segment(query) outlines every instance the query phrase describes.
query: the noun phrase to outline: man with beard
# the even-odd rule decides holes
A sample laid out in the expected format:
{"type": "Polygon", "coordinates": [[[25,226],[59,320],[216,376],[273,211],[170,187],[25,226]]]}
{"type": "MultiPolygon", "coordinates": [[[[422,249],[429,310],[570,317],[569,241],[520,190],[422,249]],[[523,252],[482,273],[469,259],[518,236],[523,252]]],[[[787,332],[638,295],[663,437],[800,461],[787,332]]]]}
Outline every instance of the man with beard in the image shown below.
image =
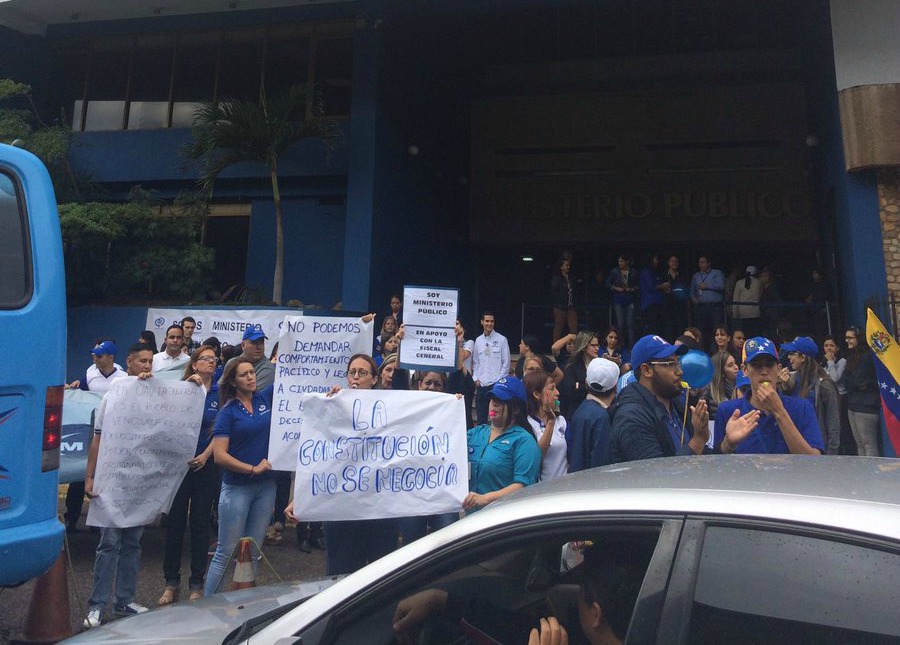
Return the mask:
{"type": "Polygon", "coordinates": [[[702,400],[685,412],[685,394],[687,390],[682,384],[682,371],[679,357],[688,351],[686,345],[674,346],[658,336],[649,334],[636,342],[632,351],[632,363],[638,381],[626,388],[619,394],[612,412],[612,432],[610,444],[610,457],[612,463],[669,456],[704,454],[709,436],[709,416],[706,402],[702,400]]]}

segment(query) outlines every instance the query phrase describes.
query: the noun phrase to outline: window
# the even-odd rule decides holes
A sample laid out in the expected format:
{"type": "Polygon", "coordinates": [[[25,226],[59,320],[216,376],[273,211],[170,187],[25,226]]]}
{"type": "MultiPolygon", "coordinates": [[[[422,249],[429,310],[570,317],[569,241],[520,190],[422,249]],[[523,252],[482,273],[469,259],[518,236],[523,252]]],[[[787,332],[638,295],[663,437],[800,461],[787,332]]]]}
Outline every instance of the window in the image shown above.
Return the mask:
{"type": "Polygon", "coordinates": [[[898,554],[830,540],[768,531],[713,527],[706,530],[695,589],[688,642],[692,644],[719,643],[815,644],[895,643],[900,634],[900,616],[896,610],[900,599],[900,558],[898,554]]]}
{"type": "Polygon", "coordinates": [[[17,186],[8,175],[0,173],[0,230],[4,231],[0,239],[0,302],[0,308],[8,309],[19,308],[27,302],[30,291],[31,275],[29,256],[27,249],[28,241],[27,230],[24,224],[24,214],[20,208],[17,186]]]}
{"type": "MultiPolygon", "coordinates": [[[[392,620],[399,603],[416,604],[438,595],[440,604],[419,627],[417,643],[491,642],[472,638],[477,630],[503,643],[527,643],[530,629],[537,625],[540,617],[554,614],[572,635],[580,633],[579,600],[582,596],[582,585],[592,585],[592,593],[606,598],[604,610],[614,630],[624,637],[660,535],[659,523],[655,525],[545,530],[505,530],[503,535],[482,535],[480,544],[458,545],[453,553],[441,553],[418,571],[412,570],[389,588],[374,590],[353,606],[337,612],[329,643],[392,642],[392,620]],[[584,556],[573,543],[589,544],[590,575],[580,563],[584,556]]],[[[656,559],[669,561],[670,551],[664,554],[656,559]]],[[[581,642],[581,638],[569,636],[572,642],[581,642]]]]}

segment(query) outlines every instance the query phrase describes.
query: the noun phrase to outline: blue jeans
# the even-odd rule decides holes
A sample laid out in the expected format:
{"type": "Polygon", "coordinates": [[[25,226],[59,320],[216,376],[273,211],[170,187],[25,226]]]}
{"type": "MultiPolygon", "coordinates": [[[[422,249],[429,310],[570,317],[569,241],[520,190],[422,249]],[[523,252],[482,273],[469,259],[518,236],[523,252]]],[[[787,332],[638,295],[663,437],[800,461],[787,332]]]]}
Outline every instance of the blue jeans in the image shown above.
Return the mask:
{"type": "MultiPolygon", "coordinates": [[[[246,484],[230,484],[223,482],[219,498],[218,513],[218,544],[207,573],[204,591],[204,596],[210,596],[218,591],[233,552],[240,538],[245,537],[253,538],[258,546],[262,544],[273,512],[276,489],[275,477],[269,476],[264,479],[246,484]]],[[[255,574],[259,557],[258,551],[254,547],[253,566],[255,574]]]]}
{"type": "Polygon", "coordinates": [[[620,344],[628,348],[632,347],[635,341],[634,334],[634,315],[635,307],[634,303],[628,304],[622,304],[614,303],[613,307],[616,320],[616,324],[622,336],[619,340],[620,344]]]}
{"type": "Polygon", "coordinates": [[[140,564],[141,548],[140,541],[144,530],[143,526],[126,528],[102,528],[95,558],[93,587],[89,600],[89,608],[105,608],[115,579],[115,606],[123,606],[133,602],[136,590],[137,576],[140,564]]]}

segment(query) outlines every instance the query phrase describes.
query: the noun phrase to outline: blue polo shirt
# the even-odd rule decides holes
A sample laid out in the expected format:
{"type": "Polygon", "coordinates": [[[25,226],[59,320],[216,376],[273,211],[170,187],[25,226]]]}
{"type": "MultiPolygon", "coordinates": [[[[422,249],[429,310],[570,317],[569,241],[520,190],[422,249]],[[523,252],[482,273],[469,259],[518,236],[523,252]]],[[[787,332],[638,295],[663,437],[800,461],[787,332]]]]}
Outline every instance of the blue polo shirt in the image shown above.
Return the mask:
{"type": "MultiPolygon", "coordinates": [[[[736,448],[736,454],[791,454],[789,449],[774,417],[762,412],[757,426],[736,448]]],[[[817,449],[821,452],[825,452],[822,435],[814,409],[809,400],[780,395],[785,408],[800,433],[810,446],[817,449]]],[[[746,396],[719,404],[714,425],[714,446],[719,446],[725,437],[725,426],[736,408],[743,415],[755,409],[749,402],[750,392],[746,396]]]]}
{"type": "Polygon", "coordinates": [[[489,442],[491,425],[485,424],[467,430],[468,459],[470,470],[469,487],[470,491],[482,494],[502,489],[514,483],[519,483],[525,486],[533,484],[538,480],[541,464],[541,452],[536,440],[528,431],[519,426],[512,426],[492,442],[489,442]]]}
{"type": "Polygon", "coordinates": [[[195,456],[201,454],[210,444],[213,434],[214,425],[219,409],[219,395],[218,384],[214,381],[210,389],[206,395],[200,432],[195,452],[195,456]]]}
{"type": "MultiPolygon", "coordinates": [[[[274,386],[270,385],[265,389],[255,392],[252,398],[252,411],[248,411],[236,398],[225,404],[217,414],[212,437],[229,437],[228,453],[240,461],[254,466],[267,457],[269,444],[269,434],[274,386]]],[[[234,485],[246,484],[273,476],[273,470],[252,477],[248,474],[241,474],[223,469],[223,482],[234,485]]]]}

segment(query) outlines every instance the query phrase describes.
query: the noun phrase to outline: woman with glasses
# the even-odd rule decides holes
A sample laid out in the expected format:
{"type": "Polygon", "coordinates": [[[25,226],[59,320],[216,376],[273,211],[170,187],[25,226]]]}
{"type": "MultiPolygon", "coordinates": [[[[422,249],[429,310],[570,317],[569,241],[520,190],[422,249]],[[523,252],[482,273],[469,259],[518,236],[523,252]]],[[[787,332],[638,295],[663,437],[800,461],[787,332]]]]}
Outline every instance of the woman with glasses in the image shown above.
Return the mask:
{"type": "MultiPolygon", "coordinates": [[[[324,522],[326,554],[326,572],[327,576],[350,574],[396,549],[398,533],[398,520],[393,517],[388,519],[329,521],[324,522]]],[[[349,359],[347,374],[347,388],[352,389],[378,389],[379,369],[372,357],[365,354],[356,354],[349,359]]],[[[295,520],[302,522],[294,513],[293,501],[285,510],[285,514],[295,520]]],[[[342,390],[341,385],[334,385],[326,396],[333,396],[342,390]]],[[[387,359],[381,366],[389,363],[387,359]]]]}
{"type": "Polygon", "coordinates": [[[565,370],[560,393],[561,409],[563,415],[570,418],[587,395],[586,376],[587,365],[599,355],[600,345],[599,338],[591,331],[580,331],[576,336],[573,351],[565,370]]]}
{"type": "Polygon", "coordinates": [[[255,540],[253,566],[255,573],[258,557],[258,548],[263,542],[272,514],[276,491],[275,479],[267,458],[273,394],[273,384],[261,391],[256,390],[256,372],[252,362],[245,357],[238,357],[227,364],[220,382],[220,406],[213,430],[212,448],[216,464],[223,470],[222,483],[218,507],[219,530],[216,551],[210,563],[204,592],[207,596],[218,592],[227,567],[240,538],[249,537],[255,540]]]}
{"type": "Polygon", "coordinates": [[[213,427],[219,408],[219,389],[213,378],[218,364],[214,348],[208,345],[203,345],[194,351],[184,370],[182,380],[190,380],[203,386],[206,393],[202,422],[194,457],[189,462],[189,469],[181,483],[167,516],[163,569],[165,580],[165,588],[157,603],[161,606],[177,602],[180,593],[182,545],[186,527],[190,525],[190,576],[189,581],[190,601],[202,597],[210,529],[209,521],[218,484],[218,470],[214,462],[210,461],[213,451],[211,440],[213,427]]]}
{"type": "Polygon", "coordinates": [[[527,421],[525,385],[517,377],[501,377],[491,389],[489,404],[489,423],[477,426],[468,431],[467,438],[469,469],[469,492],[464,501],[463,508],[468,512],[474,512],[510,493],[536,482],[540,474],[541,460],[541,451],[527,421]]]}
{"type": "Polygon", "coordinates": [[[880,430],[880,415],[881,403],[873,355],[864,338],[861,330],[857,327],[849,327],[845,333],[845,342],[848,349],[843,379],[844,386],[847,391],[847,403],[850,426],[857,448],[858,454],[862,456],[879,456],[878,437],[880,430]]]}

